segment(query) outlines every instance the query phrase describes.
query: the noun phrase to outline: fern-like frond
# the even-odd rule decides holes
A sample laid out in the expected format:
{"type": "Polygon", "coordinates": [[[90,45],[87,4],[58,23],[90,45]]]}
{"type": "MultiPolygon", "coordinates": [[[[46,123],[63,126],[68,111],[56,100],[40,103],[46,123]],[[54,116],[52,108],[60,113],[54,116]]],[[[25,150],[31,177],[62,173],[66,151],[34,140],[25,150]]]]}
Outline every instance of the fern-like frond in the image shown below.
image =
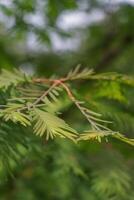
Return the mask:
{"type": "Polygon", "coordinates": [[[90,131],[86,131],[86,133],[80,134],[79,139],[78,137],[78,141],[85,140],[97,140],[98,142],[102,142],[100,141],[104,138],[107,142],[108,137],[107,139],[108,136],[112,136],[112,137],[122,141],[131,145],[134,146],[134,139],[131,139],[126,137],[122,134],[117,132],[111,131],[113,130],[109,131],[105,131],[101,130],[100,131],[96,131],[88,130],[90,131]]]}
{"type": "Polygon", "coordinates": [[[94,74],[93,69],[85,68],[82,70],[80,70],[80,65],[78,65],[75,69],[70,71],[66,77],[67,80],[72,80],[83,79],[87,79],[94,74]]]}
{"type": "Polygon", "coordinates": [[[27,79],[28,81],[28,79],[25,74],[18,70],[10,71],[6,71],[8,70],[3,69],[0,75],[0,88],[4,88],[7,89],[10,85],[14,85],[15,86],[19,83],[25,82],[27,79]]]}
{"type": "Polygon", "coordinates": [[[128,76],[123,74],[119,74],[115,72],[107,72],[105,73],[95,74],[89,77],[89,78],[93,80],[106,81],[113,81],[117,82],[116,81],[120,83],[125,84],[130,86],[134,86],[134,77],[128,76]]]}
{"type": "Polygon", "coordinates": [[[4,118],[5,121],[9,121],[10,120],[14,122],[14,123],[18,123],[18,122],[24,126],[30,126],[31,125],[30,121],[29,116],[26,115],[26,114],[19,112],[14,111],[16,112],[7,113],[5,114],[3,118],[4,118]]]}
{"type": "Polygon", "coordinates": [[[84,132],[86,133],[80,134],[80,135],[78,139],[78,141],[85,140],[98,140],[96,141],[101,142],[102,138],[105,138],[107,141],[107,137],[111,135],[115,134],[115,133],[111,131],[112,132],[108,131],[100,131],[102,130],[98,131],[89,130],[89,131],[84,132]]]}
{"type": "Polygon", "coordinates": [[[75,141],[76,135],[77,137],[77,132],[72,128],[63,120],[54,115],[42,110],[36,108],[31,111],[31,115],[33,119],[34,126],[33,128],[36,135],[43,136],[45,133],[46,135],[46,139],[52,138],[52,140],[55,136],[59,136],[63,138],[68,138],[74,141],[75,141]]]}
{"type": "Polygon", "coordinates": [[[114,72],[108,72],[97,74],[94,73],[93,69],[86,68],[82,69],[81,68],[79,64],[75,69],[70,71],[66,77],[65,80],[72,80],[83,79],[87,79],[103,81],[112,81],[117,82],[131,86],[134,86],[134,77],[129,76],[122,74],[121,74],[114,72]]]}
{"type": "Polygon", "coordinates": [[[29,116],[19,111],[19,109],[23,108],[24,105],[20,103],[21,104],[17,103],[8,103],[5,108],[6,109],[1,109],[0,111],[0,115],[6,122],[10,120],[15,123],[19,123],[18,122],[24,126],[29,126],[31,125],[30,121],[29,116]]]}

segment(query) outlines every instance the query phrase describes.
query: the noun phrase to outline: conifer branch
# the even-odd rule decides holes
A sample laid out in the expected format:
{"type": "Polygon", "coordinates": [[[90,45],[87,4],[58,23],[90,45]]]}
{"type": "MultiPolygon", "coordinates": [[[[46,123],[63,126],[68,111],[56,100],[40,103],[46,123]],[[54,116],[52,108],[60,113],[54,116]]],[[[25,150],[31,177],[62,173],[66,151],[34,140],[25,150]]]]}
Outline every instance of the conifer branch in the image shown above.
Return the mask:
{"type": "Polygon", "coordinates": [[[67,83],[76,80],[88,79],[90,80],[115,81],[132,86],[133,86],[133,80],[131,77],[119,75],[116,73],[107,73],[95,75],[92,69],[86,69],[80,70],[80,66],[77,66],[74,70],[70,71],[67,76],[57,79],[36,78],[32,78],[18,71],[13,72],[3,71],[0,81],[0,87],[3,91],[7,90],[10,86],[14,87],[21,86],[20,91],[14,95],[10,94],[11,98],[7,99],[7,103],[0,105],[0,117],[5,121],[11,121],[15,123],[19,123],[24,126],[32,126],[34,120],[35,125],[34,130],[35,134],[42,136],[45,132],[47,133],[46,138],[54,138],[55,136],[66,137],[71,139],[74,141],[96,139],[100,142],[102,137],[106,137],[110,135],[116,138],[133,145],[133,139],[129,139],[122,135],[117,132],[113,131],[103,124],[106,123],[112,123],[108,121],[101,119],[101,114],[95,112],[82,105],[86,102],[78,101],[67,84],[67,83]],[[63,88],[66,92],[69,98],[76,106],[89,123],[92,129],[88,131],[89,132],[78,135],[76,131],[68,126],[63,120],[53,114],[50,114],[47,110],[47,106],[56,102],[59,95],[60,88],[63,88]],[[27,92],[26,97],[22,96],[25,92],[25,88],[23,87],[23,83],[29,83],[34,85],[47,86],[47,90],[46,88],[45,91],[38,89],[32,92],[31,89],[26,90],[27,92]],[[22,90],[22,95],[19,96],[17,95],[21,92],[22,90]],[[55,120],[59,124],[55,125],[55,120]],[[30,90],[32,95],[29,94],[30,90]],[[49,119],[48,121],[47,116],[49,119]]]}

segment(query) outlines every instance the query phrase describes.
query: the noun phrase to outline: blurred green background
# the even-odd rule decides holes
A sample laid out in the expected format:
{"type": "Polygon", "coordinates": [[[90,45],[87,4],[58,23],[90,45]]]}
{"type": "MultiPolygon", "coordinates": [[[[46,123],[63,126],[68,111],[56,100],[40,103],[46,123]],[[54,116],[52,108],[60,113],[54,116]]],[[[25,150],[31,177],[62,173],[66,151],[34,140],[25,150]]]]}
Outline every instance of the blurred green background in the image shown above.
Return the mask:
{"type": "MultiPolygon", "coordinates": [[[[19,68],[29,74],[37,74],[41,76],[49,77],[55,74],[60,76],[66,73],[72,68],[79,64],[83,67],[93,68],[97,72],[104,72],[113,71],[134,76],[134,1],[109,0],[7,0],[0,0],[0,69],[7,68],[5,69],[19,68]]],[[[96,142],[82,142],[76,145],[71,142],[62,140],[46,141],[37,138],[33,136],[29,144],[29,148],[26,152],[22,149],[23,154],[18,162],[13,169],[13,173],[9,174],[5,167],[0,167],[0,200],[87,200],[134,200],[134,151],[133,147],[121,142],[109,139],[108,144],[104,141],[100,144],[96,142]]],[[[94,107],[107,118],[114,122],[112,128],[125,134],[129,137],[134,137],[134,90],[124,86],[123,92],[128,98],[123,97],[118,85],[111,84],[107,90],[107,83],[98,86],[100,91],[95,90],[93,85],[86,81],[82,84],[77,84],[77,96],[82,96],[94,107]]],[[[66,103],[63,114],[65,118],[78,129],[81,130],[85,127],[85,122],[72,105],[66,103]]]]}

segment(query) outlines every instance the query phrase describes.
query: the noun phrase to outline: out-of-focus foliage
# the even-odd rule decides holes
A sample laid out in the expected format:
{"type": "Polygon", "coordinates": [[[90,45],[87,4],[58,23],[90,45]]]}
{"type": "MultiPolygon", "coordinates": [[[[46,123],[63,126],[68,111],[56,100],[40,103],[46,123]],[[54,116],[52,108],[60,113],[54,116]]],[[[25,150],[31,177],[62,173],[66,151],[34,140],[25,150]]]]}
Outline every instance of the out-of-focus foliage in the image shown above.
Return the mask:
{"type": "MultiPolygon", "coordinates": [[[[134,76],[134,31],[133,27],[134,15],[134,7],[129,4],[111,7],[111,4],[100,1],[75,1],[71,0],[67,1],[50,0],[44,1],[28,0],[15,0],[6,5],[0,2],[0,69],[10,69],[19,67],[28,72],[34,72],[39,75],[44,76],[50,76],[54,74],[61,75],[68,71],[70,67],[74,67],[79,63],[90,68],[95,68],[96,72],[109,72],[113,71],[134,76]],[[81,28],[70,31],[64,31],[58,27],[57,22],[60,16],[66,12],[79,10],[89,14],[95,9],[99,9],[104,12],[105,16],[103,21],[81,28]],[[80,44],[75,51],[55,52],[52,47],[52,35],[53,31],[65,39],[73,37],[73,34],[80,32],[80,44]],[[32,47],[28,46],[30,39],[31,41],[34,34],[36,41],[32,47]],[[34,24],[31,19],[38,13],[41,14],[34,24]]],[[[134,172],[133,174],[134,162],[133,147],[109,137],[108,142],[102,139],[102,143],[88,141],[84,141],[77,144],[61,139],[46,141],[36,137],[32,133],[31,129],[17,128],[13,123],[8,121],[6,126],[0,123],[0,176],[1,180],[0,185],[0,199],[5,200],[12,199],[19,200],[54,199],[61,200],[68,199],[73,200],[78,199],[83,200],[132,200],[134,196],[134,172]],[[4,161],[10,151],[8,166],[3,165],[4,161]],[[12,168],[12,173],[7,170],[12,168]]],[[[97,112],[103,113],[104,118],[114,122],[110,126],[113,130],[117,130],[132,138],[134,135],[134,89],[120,82],[115,82],[105,79],[101,82],[98,78],[94,84],[93,80],[74,83],[75,91],[73,91],[78,99],[84,98],[88,102],[88,106],[97,112]]],[[[59,102],[56,107],[50,109],[52,113],[54,108],[57,112],[62,110],[64,119],[80,131],[87,128],[85,121],[70,102],[66,101],[64,94],[62,98],[64,106],[59,102]]],[[[5,99],[9,99],[8,93],[2,92],[0,99],[0,104],[5,104],[5,99]]],[[[0,79],[1,84],[5,82],[0,79]]],[[[22,79],[19,75],[17,79],[22,79]]],[[[25,90],[24,94],[29,94],[25,90]]]]}

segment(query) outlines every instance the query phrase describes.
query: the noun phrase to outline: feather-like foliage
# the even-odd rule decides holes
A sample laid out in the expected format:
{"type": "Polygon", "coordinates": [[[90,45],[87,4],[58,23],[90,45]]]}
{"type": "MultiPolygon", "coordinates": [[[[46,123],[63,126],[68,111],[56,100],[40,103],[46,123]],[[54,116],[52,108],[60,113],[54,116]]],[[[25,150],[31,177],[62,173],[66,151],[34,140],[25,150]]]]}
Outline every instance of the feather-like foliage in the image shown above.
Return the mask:
{"type": "Polygon", "coordinates": [[[96,74],[90,77],[90,78],[94,80],[104,81],[108,80],[106,81],[113,81],[117,82],[131,86],[134,86],[134,77],[128,76],[123,74],[119,74],[115,72],[106,72],[108,73],[104,73],[96,74]]]}
{"type": "Polygon", "coordinates": [[[112,137],[120,140],[133,146],[134,146],[134,139],[130,139],[124,136],[124,135],[117,132],[111,131],[94,131],[88,130],[90,131],[86,131],[86,133],[80,134],[80,138],[79,136],[78,141],[83,140],[88,140],[86,141],[90,140],[88,141],[93,140],[95,140],[99,142],[101,142],[103,138],[107,141],[108,141],[108,136],[112,136],[112,137]]]}
{"type": "Polygon", "coordinates": [[[3,118],[6,122],[10,120],[14,122],[14,123],[18,123],[18,122],[24,126],[29,126],[31,125],[30,121],[29,116],[24,113],[20,112],[19,109],[20,109],[25,105],[18,103],[8,103],[6,108],[4,110],[0,110],[1,117],[3,117],[3,118]]]}
{"type": "Polygon", "coordinates": [[[7,89],[10,85],[14,85],[15,86],[20,83],[25,82],[28,80],[26,75],[20,71],[18,70],[10,71],[6,71],[8,70],[3,69],[0,76],[0,88],[4,88],[7,89]]]}
{"type": "Polygon", "coordinates": [[[46,134],[46,139],[52,138],[52,139],[56,136],[60,136],[62,138],[68,138],[74,141],[75,141],[76,135],[77,137],[77,132],[66,123],[65,122],[65,121],[52,114],[42,110],[36,108],[31,111],[31,115],[33,119],[34,127],[33,127],[35,134],[41,136],[45,134],[46,134]]]}
{"type": "Polygon", "coordinates": [[[91,75],[92,76],[94,73],[93,69],[85,68],[82,70],[79,69],[81,68],[80,65],[78,65],[75,69],[70,71],[66,77],[67,80],[72,80],[85,79],[89,79],[91,75]]]}

